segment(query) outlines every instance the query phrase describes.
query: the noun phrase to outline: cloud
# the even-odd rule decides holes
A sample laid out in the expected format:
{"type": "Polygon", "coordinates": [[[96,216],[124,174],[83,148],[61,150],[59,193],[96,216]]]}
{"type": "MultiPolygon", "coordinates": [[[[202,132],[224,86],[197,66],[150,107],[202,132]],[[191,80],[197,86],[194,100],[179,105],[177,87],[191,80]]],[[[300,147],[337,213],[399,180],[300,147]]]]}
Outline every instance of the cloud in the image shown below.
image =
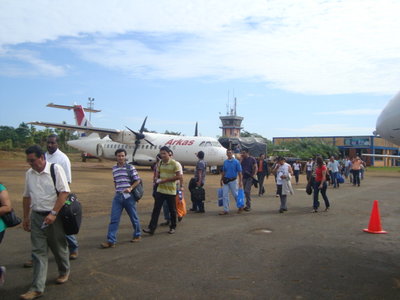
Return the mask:
{"type": "Polygon", "coordinates": [[[355,109],[351,110],[343,110],[337,111],[323,112],[319,112],[313,113],[316,115],[335,115],[354,116],[366,115],[371,116],[378,116],[382,110],[383,109],[355,109]]]}
{"type": "Polygon", "coordinates": [[[400,2],[394,0],[312,1],[277,0],[267,1],[256,0],[206,1],[197,0],[187,1],[162,0],[134,1],[58,1],[53,3],[44,1],[5,1],[0,4],[0,44],[15,45],[28,42],[46,45],[46,41],[53,40],[76,53],[83,59],[111,69],[123,71],[133,77],[162,79],[207,78],[218,80],[240,79],[263,82],[270,87],[303,94],[323,94],[365,93],[394,94],[398,89],[400,78],[400,39],[400,26],[397,13],[400,9],[400,2]]]}
{"type": "Polygon", "coordinates": [[[369,127],[359,127],[348,124],[326,124],[320,123],[322,124],[312,124],[307,126],[295,128],[281,128],[281,132],[287,132],[286,136],[290,136],[291,134],[295,134],[301,136],[315,136],[322,135],[327,136],[338,135],[342,136],[347,134],[352,136],[357,135],[372,135],[372,132],[376,129],[369,127]]]}
{"type": "Polygon", "coordinates": [[[52,64],[38,57],[38,54],[32,51],[26,50],[13,50],[2,48],[4,49],[0,49],[0,75],[13,77],[45,75],[45,76],[58,77],[66,75],[66,67],[64,67],[52,64]]]}

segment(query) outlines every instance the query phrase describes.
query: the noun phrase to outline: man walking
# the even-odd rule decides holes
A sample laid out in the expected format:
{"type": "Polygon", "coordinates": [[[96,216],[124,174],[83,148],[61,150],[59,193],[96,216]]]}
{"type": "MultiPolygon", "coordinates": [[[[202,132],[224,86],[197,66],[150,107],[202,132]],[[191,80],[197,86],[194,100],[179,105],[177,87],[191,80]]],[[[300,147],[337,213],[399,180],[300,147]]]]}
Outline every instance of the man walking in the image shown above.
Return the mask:
{"type": "Polygon", "coordinates": [[[246,199],[246,205],[244,209],[246,211],[250,211],[251,209],[251,189],[253,184],[254,176],[256,175],[257,171],[257,162],[254,157],[249,156],[248,149],[244,148],[243,148],[241,152],[241,158],[242,156],[241,164],[243,177],[243,181],[244,191],[246,199]]]}
{"type": "Polygon", "coordinates": [[[43,295],[46,281],[48,264],[48,248],[50,248],[55,258],[58,268],[59,275],[55,282],[59,284],[65,283],[69,279],[70,267],[67,243],[61,219],[57,218],[58,213],[64,204],[70,191],[66,176],[63,168],[59,165],[55,163],[54,167],[56,182],[55,186],[51,175],[50,168],[51,164],[45,160],[44,154],[42,150],[39,146],[35,145],[26,149],[27,161],[31,167],[26,173],[25,189],[23,196],[23,227],[25,231],[31,232],[31,236],[33,267],[33,280],[30,288],[28,292],[19,297],[26,300],[38,298],[43,295]]]}
{"type": "MultiPolygon", "coordinates": [[[[236,201],[238,193],[237,186],[238,185],[237,178],[239,178],[239,188],[243,188],[242,175],[242,168],[240,163],[233,155],[233,151],[229,149],[226,152],[228,159],[224,161],[224,162],[221,174],[221,179],[220,183],[223,188],[223,211],[218,214],[221,215],[227,215],[229,212],[229,190],[236,201]]],[[[243,208],[238,208],[238,213],[242,212],[243,208]]]]}
{"type": "Polygon", "coordinates": [[[151,220],[147,229],[143,229],[143,232],[153,235],[157,227],[159,215],[164,202],[167,202],[170,215],[170,230],[167,232],[174,235],[176,227],[176,206],[175,202],[176,192],[176,181],[182,179],[182,176],[180,172],[179,167],[175,160],[171,158],[169,154],[170,150],[167,146],[163,146],[160,150],[161,161],[159,165],[159,178],[155,181],[158,185],[151,220]]]}
{"type": "MultiPolygon", "coordinates": [[[[68,156],[61,151],[58,144],[59,140],[58,136],[54,134],[48,136],[47,141],[47,150],[48,150],[45,154],[46,161],[50,163],[56,163],[63,167],[65,173],[67,178],[68,184],[71,184],[72,182],[71,164],[68,156]]],[[[75,235],[66,235],[67,242],[69,247],[70,259],[76,259],[78,256],[78,247],[79,247],[77,239],[75,235]]]]}
{"type": "Polygon", "coordinates": [[[266,191],[264,185],[264,181],[266,176],[268,180],[269,172],[269,170],[267,161],[265,159],[265,154],[261,154],[259,157],[258,162],[257,176],[259,187],[259,191],[258,195],[261,197],[266,191]]]}
{"type": "Polygon", "coordinates": [[[101,244],[101,248],[114,248],[117,241],[117,234],[120,220],[123,208],[125,209],[129,216],[134,230],[131,242],[139,242],[141,238],[141,232],[140,223],[136,209],[136,203],[137,201],[131,193],[141,181],[135,168],[131,165],[126,163],[126,149],[118,149],[114,152],[118,163],[112,168],[113,179],[114,177],[115,195],[112,202],[110,221],[110,223],[108,228],[107,241],[101,244]]]}
{"type": "Polygon", "coordinates": [[[331,179],[332,184],[333,182],[333,187],[336,188],[336,187],[339,188],[339,183],[337,179],[338,178],[339,170],[339,162],[336,160],[335,160],[334,156],[331,156],[330,160],[327,167],[330,171],[331,179]]]}
{"type": "Polygon", "coordinates": [[[191,180],[189,184],[189,188],[191,195],[191,200],[194,207],[190,210],[200,213],[205,213],[204,207],[205,195],[203,187],[205,182],[206,170],[206,163],[204,160],[205,155],[203,151],[199,151],[196,155],[198,159],[195,170],[194,176],[191,180]]]}

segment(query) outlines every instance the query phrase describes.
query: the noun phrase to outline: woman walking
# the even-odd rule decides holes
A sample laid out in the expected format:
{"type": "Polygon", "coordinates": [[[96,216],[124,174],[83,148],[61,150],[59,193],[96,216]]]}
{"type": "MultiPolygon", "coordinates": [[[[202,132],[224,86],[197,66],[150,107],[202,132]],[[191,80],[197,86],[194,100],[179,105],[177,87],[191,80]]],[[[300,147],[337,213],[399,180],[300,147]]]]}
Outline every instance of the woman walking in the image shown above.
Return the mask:
{"type": "Polygon", "coordinates": [[[324,163],[322,157],[318,156],[316,160],[316,165],[317,163],[315,174],[316,172],[316,175],[314,183],[313,211],[311,211],[315,213],[319,211],[318,210],[320,204],[318,199],[320,190],[325,203],[325,211],[329,211],[330,204],[328,198],[326,194],[327,188],[326,178],[327,168],[324,163]]]}
{"type": "MultiPolygon", "coordinates": [[[[2,216],[11,211],[11,205],[8,193],[4,185],[0,184],[0,244],[5,234],[5,232],[6,226],[1,217],[2,216]]],[[[0,287],[4,284],[6,268],[4,266],[0,266],[0,287]]]]}

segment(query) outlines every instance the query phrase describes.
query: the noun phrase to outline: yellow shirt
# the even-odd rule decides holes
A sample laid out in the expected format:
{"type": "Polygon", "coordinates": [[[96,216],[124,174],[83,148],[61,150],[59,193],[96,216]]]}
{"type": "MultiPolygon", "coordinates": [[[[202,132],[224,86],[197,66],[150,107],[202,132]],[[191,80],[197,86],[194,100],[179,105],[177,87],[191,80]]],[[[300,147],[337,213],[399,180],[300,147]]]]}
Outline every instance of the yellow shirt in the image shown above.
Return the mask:
{"type": "MultiPolygon", "coordinates": [[[[176,161],[172,159],[168,159],[170,160],[166,163],[165,164],[162,160],[159,167],[159,176],[161,180],[167,179],[176,176],[176,172],[179,172],[179,167],[176,161]]],[[[176,186],[175,181],[172,181],[164,183],[158,185],[157,192],[169,195],[176,195],[176,186]]]]}

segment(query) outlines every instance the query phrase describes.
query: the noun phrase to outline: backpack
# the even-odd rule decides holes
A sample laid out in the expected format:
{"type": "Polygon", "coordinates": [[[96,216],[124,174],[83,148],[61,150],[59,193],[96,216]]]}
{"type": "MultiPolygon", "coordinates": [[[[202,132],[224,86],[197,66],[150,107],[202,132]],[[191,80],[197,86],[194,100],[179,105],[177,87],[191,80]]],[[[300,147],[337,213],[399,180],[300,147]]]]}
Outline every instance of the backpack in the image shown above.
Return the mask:
{"type": "MultiPolygon", "coordinates": [[[[73,193],[69,193],[64,205],[60,210],[58,214],[62,221],[64,229],[66,235],[72,235],[78,233],[81,225],[82,215],[82,209],[81,204],[78,200],[77,196],[73,193]]],[[[56,189],[56,178],[54,168],[54,164],[51,164],[50,170],[54,185],[56,189]]],[[[60,193],[56,190],[57,195],[60,193]]]]}

